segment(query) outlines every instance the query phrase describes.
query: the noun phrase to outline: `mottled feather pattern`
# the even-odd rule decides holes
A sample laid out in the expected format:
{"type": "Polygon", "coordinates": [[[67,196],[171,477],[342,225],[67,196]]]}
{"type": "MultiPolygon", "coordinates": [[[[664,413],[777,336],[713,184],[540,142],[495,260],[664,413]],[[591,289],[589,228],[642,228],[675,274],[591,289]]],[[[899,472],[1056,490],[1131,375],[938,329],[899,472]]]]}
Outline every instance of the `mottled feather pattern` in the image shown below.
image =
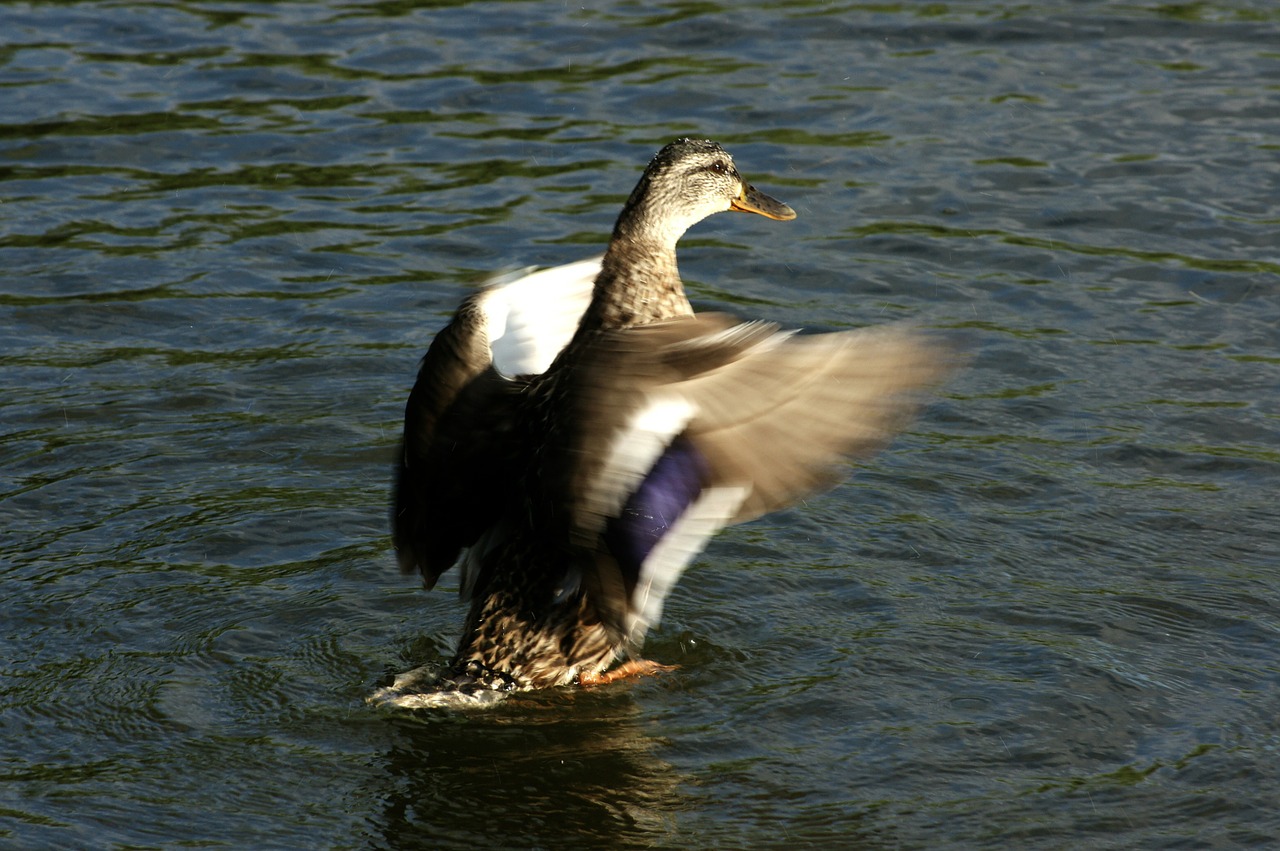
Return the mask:
{"type": "Polygon", "coordinates": [[[685,229],[710,214],[732,209],[784,220],[795,213],[744,182],[726,151],[711,141],[677,140],[654,157],[620,215],[603,259],[536,273],[470,297],[428,351],[406,411],[406,432],[393,523],[402,565],[419,568],[428,586],[464,552],[462,588],[471,608],[454,659],[430,679],[410,675],[378,693],[377,700],[404,706],[485,704],[478,694],[606,680],[616,660],[636,653],[679,576],[720,528],[793,503],[840,480],[845,458],[866,455],[887,443],[954,362],[945,349],[917,331],[901,327],[803,336],[769,323],[692,312],[677,271],[675,245],[685,229]],[[587,305],[584,276],[597,270],[587,305]]]}

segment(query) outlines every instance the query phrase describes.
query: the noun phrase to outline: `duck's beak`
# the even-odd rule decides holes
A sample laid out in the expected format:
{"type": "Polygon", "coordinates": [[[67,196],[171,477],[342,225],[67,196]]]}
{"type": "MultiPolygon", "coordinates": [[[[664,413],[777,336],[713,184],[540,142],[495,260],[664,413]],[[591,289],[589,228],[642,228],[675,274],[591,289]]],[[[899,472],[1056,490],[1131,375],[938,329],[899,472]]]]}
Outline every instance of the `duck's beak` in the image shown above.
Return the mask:
{"type": "Polygon", "coordinates": [[[760,214],[772,219],[786,221],[796,218],[796,212],[787,205],[758,190],[749,184],[742,183],[740,194],[730,202],[730,210],[744,212],[760,214]]]}

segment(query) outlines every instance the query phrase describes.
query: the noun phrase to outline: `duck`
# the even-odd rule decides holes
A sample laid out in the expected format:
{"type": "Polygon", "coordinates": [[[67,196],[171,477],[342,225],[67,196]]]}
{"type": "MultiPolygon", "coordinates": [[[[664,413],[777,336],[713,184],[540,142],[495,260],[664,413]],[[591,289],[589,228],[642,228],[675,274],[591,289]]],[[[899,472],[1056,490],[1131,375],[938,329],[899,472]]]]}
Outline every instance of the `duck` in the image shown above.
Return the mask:
{"type": "Polygon", "coordinates": [[[498,280],[467,297],[427,350],[407,402],[393,489],[392,536],[401,570],[419,573],[426,589],[456,565],[467,614],[458,647],[449,662],[408,671],[369,697],[371,703],[407,708],[486,706],[514,692],[559,687],[592,687],[668,668],[639,654],[677,580],[719,530],[789,506],[839,483],[848,471],[847,459],[865,458],[888,443],[953,368],[947,346],[904,324],[826,333],[798,333],[769,322],[692,310],[675,261],[677,243],[689,228],[717,212],[736,211],[785,222],[796,218],[794,209],[747,183],[723,145],[685,137],[664,146],[649,162],[617,218],[603,256],[498,280]]]}

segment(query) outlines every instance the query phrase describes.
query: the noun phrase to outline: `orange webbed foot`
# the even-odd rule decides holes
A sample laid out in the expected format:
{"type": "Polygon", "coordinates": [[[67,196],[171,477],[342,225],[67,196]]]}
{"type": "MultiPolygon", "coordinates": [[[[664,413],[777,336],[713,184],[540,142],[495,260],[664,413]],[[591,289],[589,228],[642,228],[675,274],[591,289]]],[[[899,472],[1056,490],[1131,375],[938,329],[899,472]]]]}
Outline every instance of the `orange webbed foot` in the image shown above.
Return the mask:
{"type": "Polygon", "coordinates": [[[678,666],[661,664],[651,660],[636,659],[630,660],[611,670],[597,673],[585,673],[579,676],[580,683],[585,686],[601,685],[633,677],[655,675],[661,672],[675,670],[678,666]]]}

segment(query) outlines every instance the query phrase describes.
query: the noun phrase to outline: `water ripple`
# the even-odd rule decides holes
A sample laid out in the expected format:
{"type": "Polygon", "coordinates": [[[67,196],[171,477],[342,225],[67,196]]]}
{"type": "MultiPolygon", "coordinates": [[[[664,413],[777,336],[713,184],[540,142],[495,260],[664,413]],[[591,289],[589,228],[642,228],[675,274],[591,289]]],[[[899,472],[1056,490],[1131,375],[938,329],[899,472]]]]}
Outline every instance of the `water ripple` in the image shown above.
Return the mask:
{"type": "Polygon", "coordinates": [[[1,52],[0,231],[0,572],[6,583],[0,723],[9,744],[1,833],[15,847],[242,845],[745,847],[779,845],[918,847],[1263,844],[1276,832],[1277,523],[1276,184],[1276,9],[1260,0],[1156,6],[726,3],[564,5],[460,0],[435,4],[8,4],[1,52]],[[461,624],[452,576],[430,595],[396,574],[385,533],[388,466],[417,358],[463,294],[500,268],[568,262],[599,251],[640,167],[662,141],[680,134],[712,135],[732,148],[745,175],[801,213],[786,225],[727,215],[698,226],[682,246],[681,269],[699,306],[820,329],[910,320],[958,339],[972,363],[914,428],[830,495],[724,534],[681,582],[645,652],[678,670],[615,688],[524,696],[485,716],[371,714],[362,697],[390,673],[447,656],[461,624]]]}

